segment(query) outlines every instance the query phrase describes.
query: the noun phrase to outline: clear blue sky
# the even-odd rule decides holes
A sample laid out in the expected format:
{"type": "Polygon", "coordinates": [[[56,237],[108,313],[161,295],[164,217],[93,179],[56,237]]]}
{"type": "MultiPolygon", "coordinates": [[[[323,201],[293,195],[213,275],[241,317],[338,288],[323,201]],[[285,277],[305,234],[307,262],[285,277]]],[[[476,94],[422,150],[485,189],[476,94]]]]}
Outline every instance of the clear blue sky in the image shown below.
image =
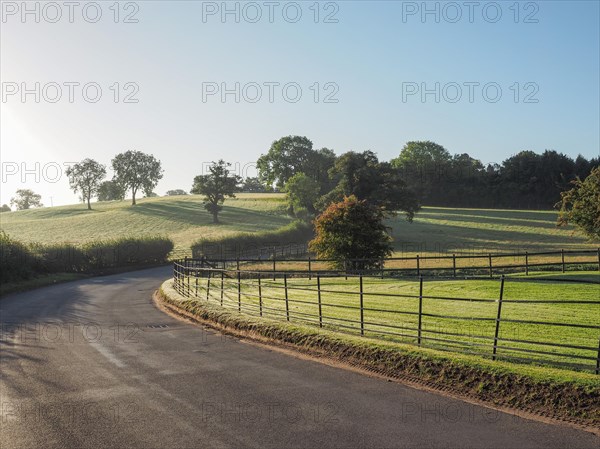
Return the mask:
{"type": "Polygon", "coordinates": [[[42,96],[37,104],[32,96],[6,95],[1,104],[2,203],[7,203],[17,188],[30,188],[42,194],[46,205],[75,203],[77,197],[69,190],[66,178],[54,183],[55,167],[90,156],[108,165],[115,154],[132,148],[156,155],[163,163],[166,175],[155,191],[160,194],[175,187],[189,190],[193,177],[203,171],[203,163],[220,158],[242,165],[253,163],[279,137],[291,134],[307,135],[317,148],[327,147],[339,152],[372,149],[384,160],[397,156],[405,141],[430,139],[445,146],[451,153],[466,152],[486,162],[498,162],[519,151],[553,149],[574,156],[598,157],[600,145],[599,1],[563,1],[520,2],[517,24],[513,2],[500,2],[502,17],[492,24],[497,11],[481,1],[470,24],[468,6],[458,1],[463,16],[455,23],[450,23],[457,13],[445,2],[439,3],[440,21],[433,15],[408,14],[422,2],[319,2],[319,23],[314,23],[314,2],[299,2],[303,17],[291,24],[296,11],[288,2],[279,2],[270,24],[268,6],[258,1],[263,17],[256,23],[249,23],[257,11],[241,2],[239,24],[234,16],[204,15],[222,2],[137,2],[138,12],[122,3],[118,23],[114,23],[113,2],[102,2],[102,18],[93,24],[95,10],[75,10],[71,24],[66,6],[58,23],[50,23],[56,12],[40,8],[40,23],[31,15],[23,17],[3,4],[4,20],[1,27],[1,77],[5,94],[16,85],[32,88],[39,81],[42,96]],[[254,82],[262,86],[263,99],[254,103],[228,95],[224,104],[218,94],[203,98],[203,83],[224,83],[232,89],[238,81],[248,97],[255,97],[254,82]],[[419,94],[403,97],[403,83],[433,89],[440,82],[440,103],[430,93],[423,103],[419,94]],[[302,98],[296,104],[284,100],[280,85],[294,81],[302,88],[302,98]],[[103,96],[97,103],[88,103],[82,98],[81,85],[98,82],[103,96]],[[498,83],[503,95],[495,104],[485,99],[481,88],[487,83],[498,83]],[[123,103],[126,81],[139,85],[138,103],[123,103]],[[42,172],[38,183],[32,173],[21,179],[22,168],[34,169],[37,161],[42,172]],[[324,89],[327,82],[337,85],[336,103],[324,103],[324,95],[333,92],[333,84],[324,89]],[[55,90],[50,83],[62,85],[62,99],[51,104],[55,90]],[[271,104],[265,82],[279,83],[271,104]],[[471,103],[465,82],[479,83],[471,103]],[[71,104],[65,82],[78,82],[71,104]],[[110,86],[119,81],[120,100],[115,104],[110,86]],[[463,99],[451,104],[456,92],[454,82],[462,87],[463,99]],[[316,104],[311,86],[319,82],[320,98],[316,104]],[[131,11],[138,23],[121,23],[131,11]],[[326,15],[333,12],[337,23],[323,23],[326,15]],[[533,91],[538,103],[523,102],[533,91]],[[519,83],[519,102],[514,99],[515,83],[519,83]]]}

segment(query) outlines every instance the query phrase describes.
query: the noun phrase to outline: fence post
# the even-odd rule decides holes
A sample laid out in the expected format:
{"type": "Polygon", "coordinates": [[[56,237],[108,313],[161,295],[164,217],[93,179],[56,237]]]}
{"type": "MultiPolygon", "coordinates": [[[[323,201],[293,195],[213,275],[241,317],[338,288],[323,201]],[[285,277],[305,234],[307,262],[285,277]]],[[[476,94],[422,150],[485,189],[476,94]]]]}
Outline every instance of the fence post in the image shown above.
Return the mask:
{"type": "Polygon", "coordinates": [[[456,256],[457,255],[453,254],[453,277],[456,277],[456,256]]]}
{"type": "Polygon", "coordinates": [[[239,270],[237,272],[238,296],[238,311],[241,312],[241,274],[239,270]]]}
{"type": "Polygon", "coordinates": [[[223,270],[221,272],[221,285],[220,298],[221,306],[223,306],[224,288],[224,267],[223,270]]]}
{"type": "Polygon", "coordinates": [[[319,326],[322,327],[322,313],[321,294],[321,290],[320,275],[317,274],[317,283],[318,299],[319,319],[319,326]]]}
{"type": "Polygon", "coordinates": [[[210,287],[212,271],[209,270],[208,272],[207,287],[207,291],[206,296],[207,302],[209,299],[210,291],[210,287]]]}
{"type": "Polygon", "coordinates": [[[503,274],[501,277],[501,284],[498,305],[494,340],[493,353],[492,360],[496,360],[496,356],[498,344],[499,330],[500,323],[501,317],[501,311],[503,299],[503,295],[505,278],[503,274]]]}
{"type": "Polygon", "coordinates": [[[492,254],[491,253],[488,255],[489,261],[489,272],[490,278],[493,278],[492,258],[492,254]]]}
{"type": "Polygon", "coordinates": [[[239,273],[240,269],[240,264],[239,257],[236,257],[236,269],[239,273]]]}
{"type": "Polygon", "coordinates": [[[361,336],[365,335],[364,334],[364,308],[363,287],[363,276],[361,272],[359,275],[360,301],[360,316],[361,336]]]}
{"type": "Polygon", "coordinates": [[[185,256],[184,261],[184,272],[183,286],[182,291],[185,292],[185,288],[186,276],[187,278],[187,295],[189,298],[189,273],[187,268],[188,264],[187,262],[188,258],[189,257],[185,256]]]}
{"type": "Polygon", "coordinates": [[[424,277],[420,276],[419,283],[419,302],[418,323],[418,343],[419,347],[421,345],[422,323],[422,313],[423,291],[423,278],[424,277]]]}
{"type": "Polygon", "coordinates": [[[290,321],[289,312],[288,292],[287,278],[287,274],[284,273],[284,284],[285,296],[286,316],[287,321],[290,321]]]}
{"type": "Polygon", "coordinates": [[[528,251],[525,251],[525,261],[526,275],[530,274],[529,273],[528,258],[528,251]]]}
{"type": "Polygon", "coordinates": [[[561,249],[561,258],[562,268],[562,272],[565,273],[565,258],[564,249],[561,249]]]}
{"type": "Polygon", "coordinates": [[[173,276],[175,289],[178,290],[179,286],[178,285],[178,266],[177,259],[174,263],[173,268],[173,276]]]}
{"type": "Polygon", "coordinates": [[[188,268],[186,268],[187,286],[187,297],[191,297],[190,280],[190,269],[188,268]]]}
{"type": "Polygon", "coordinates": [[[417,267],[417,276],[420,276],[420,257],[417,253],[416,259],[417,267]]]}
{"type": "Polygon", "coordinates": [[[195,270],[195,297],[198,297],[198,280],[199,276],[198,275],[198,270],[195,270]]]}
{"type": "Polygon", "coordinates": [[[308,256],[308,268],[309,276],[309,280],[312,280],[311,263],[311,258],[312,257],[308,256]]]}
{"type": "Polygon", "coordinates": [[[595,374],[600,374],[600,338],[599,341],[597,357],[596,364],[595,374]]]}
{"type": "Polygon", "coordinates": [[[258,285],[259,305],[259,313],[262,318],[263,313],[262,308],[263,304],[262,303],[262,290],[261,279],[261,275],[259,272],[258,277],[258,285]]]}
{"type": "Polygon", "coordinates": [[[276,249],[274,246],[273,251],[273,279],[275,282],[276,278],[276,249]]]}

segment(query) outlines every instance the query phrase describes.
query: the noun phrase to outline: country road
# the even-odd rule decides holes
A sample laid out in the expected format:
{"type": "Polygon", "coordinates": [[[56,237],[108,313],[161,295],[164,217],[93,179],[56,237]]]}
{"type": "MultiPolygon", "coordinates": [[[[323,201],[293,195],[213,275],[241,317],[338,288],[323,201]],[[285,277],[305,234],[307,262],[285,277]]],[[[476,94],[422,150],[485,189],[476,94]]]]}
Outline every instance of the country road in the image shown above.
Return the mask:
{"type": "Polygon", "coordinates": [[[590,433],[567,427],[532,421],[410,387],[273,351],[177,320],[157,309],[151,300],[152,293],[171,273],[167,267],[61,284],[0,299],[0,317],[2,326],[0,396],[2,406],[0,448],[280,448],[599,448],[600,439],[590,433]]]}

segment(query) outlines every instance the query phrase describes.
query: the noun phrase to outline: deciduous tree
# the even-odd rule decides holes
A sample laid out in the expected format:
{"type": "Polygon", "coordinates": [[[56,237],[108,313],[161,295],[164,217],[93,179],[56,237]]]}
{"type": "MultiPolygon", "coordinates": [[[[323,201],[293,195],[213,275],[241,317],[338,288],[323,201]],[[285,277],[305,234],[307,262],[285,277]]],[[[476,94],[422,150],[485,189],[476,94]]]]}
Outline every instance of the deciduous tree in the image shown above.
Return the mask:
{"type": "Polygon", "coordinates": [[[163,175],[160,161],[153,156],[139,151],[127,151],[127,152],[119,154],[112,160],[112,167],[115,173],[113,180],[126,189],[130,189],[132,193],[132,205],[136,205],[136,195],[139,189],[147,194],[152,192],[163,175]]]}
{"type": "Polygon", "coordinates": [[[98,201],[112,201],[117,200],[122,201],[125,196],[125,191],[123,187],[113,181],[104,181],[99,185],[98,190],[98,201]]]}
{"type": "Polygon", "coordinates": [[[578,178],[573,182],[574,186],[571,190],[561,193],[562,200],[557,205],[560,209],[558,224],[565,225],[569,223],[573,223],[583,231],[586,235],[595,240],[600,240],[600,166],[593,169],[589,176],[582,181],[578,178]]]}
{"type": "Polygon", "coordinates": [[[316,237],[309,243],[310,250],[316,253],[319,258],[332,259],[334,267],[341,269],[358,270],[380,267],[383,259],[391,254],[392,250],[391,239],[383,222],[384,218],[382,210],[369,204],[364,200],[359,200],[353,195],[345,198],[340,202],[330,204],[326,210],[315,220],[316,237]]]}
{"type": "Polygon", "coordinates": [[[314,180],[303,173],[297,173],[286,182],[284,189],[286,193],[289,206],[292,213],[304,210],[308,211],[309,214],[315,214],[315,209],[314,205],[319,197],[320,187],[317,181],[314,180]]]}
{"type": "Polygon", "coordinates": [[[218,162],[213,162],[209,168],[209,174],[196,176],[190,193],[204,195],[204,207],[213,217],[213,223],[219,223],[218,214],[222,209],[222,205],[226,197],[235,197],[235,193],[241,190],[239,186],[241,181],[240,177],[230,173],[229,167],[232,165],[220,159],[218,162]]]}
{"type": "Polygon", "coordinates": [[[16,196],[10,200],[10,204],[16,207],[17,210],[26,210],[32,207],[43,207],[43,204],[41,202],[41,195],[35,193],[30,189],[18,189],[16,192],[16,196]]]}
{"type": "Polygon", "coordinates": [[[80,192],[82,200],[87,203],[88,210],[91,210],[91,197],[96,195],[100,186],[101,182],[106,176],[106,167],[103,165],[92,159],[87,158],[82,161],[67,168],[66,173],[69,179],[70,186],[74,192],[80,192]]]}

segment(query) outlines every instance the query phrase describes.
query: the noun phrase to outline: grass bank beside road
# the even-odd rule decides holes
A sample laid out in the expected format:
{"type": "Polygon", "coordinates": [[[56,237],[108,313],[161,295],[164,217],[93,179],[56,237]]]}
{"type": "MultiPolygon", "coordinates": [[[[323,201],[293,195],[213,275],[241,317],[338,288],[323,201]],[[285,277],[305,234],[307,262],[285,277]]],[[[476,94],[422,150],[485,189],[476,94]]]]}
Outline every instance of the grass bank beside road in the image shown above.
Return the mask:
{"type": "Polygon", "coordinates": [[[555,418],[574,421],[586,426],[597,428],[600,424],[600,382],[597,375],[547,367],[517,364],[501,361],[492,361],[469,355],[455,354],[393,342],[342,334],[324,329],[255,317],[223,308],[209,301],[182,297],[172,287],[172,280],[167,280],[158,293],[159,300],[173,311],[189,316],[234,334],[286,346],[312,355],[346,363],[392,377],[412,381],[498,406],[516,408],[555,418]]]}

